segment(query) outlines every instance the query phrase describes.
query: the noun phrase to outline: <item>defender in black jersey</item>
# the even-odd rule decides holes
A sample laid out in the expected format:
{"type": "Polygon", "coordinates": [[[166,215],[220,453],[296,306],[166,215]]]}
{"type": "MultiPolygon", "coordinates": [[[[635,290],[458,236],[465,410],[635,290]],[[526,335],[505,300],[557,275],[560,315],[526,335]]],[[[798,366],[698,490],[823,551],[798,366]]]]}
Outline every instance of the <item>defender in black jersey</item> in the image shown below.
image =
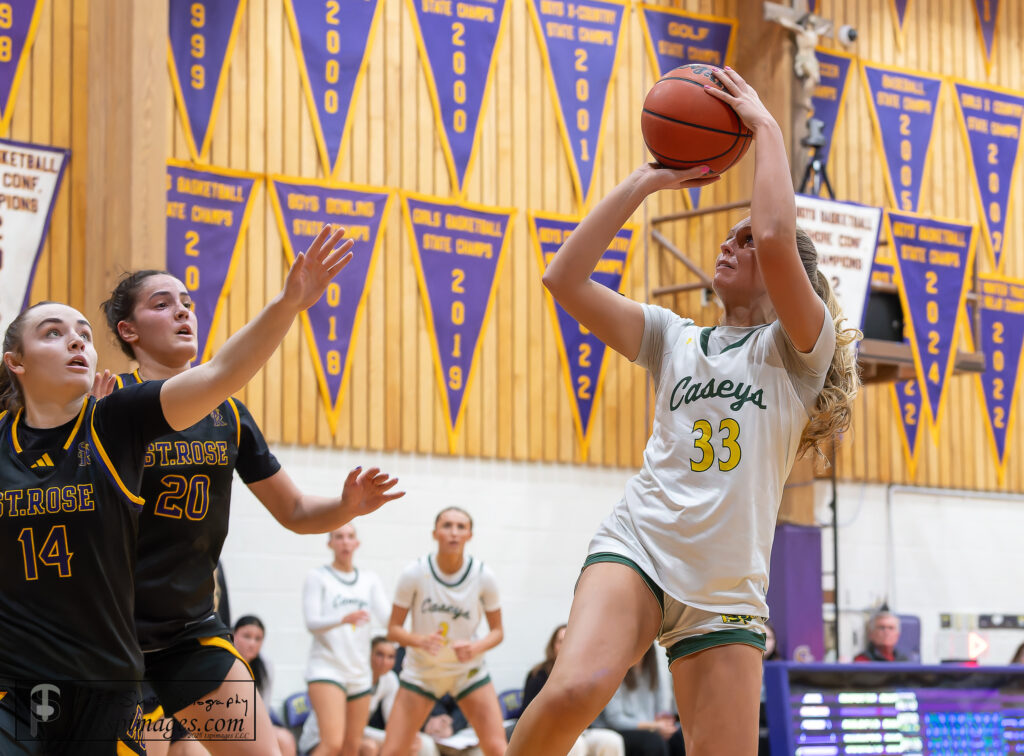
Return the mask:
{"type": "MultiPolygon", "coordinates": [[[[238,693],[252,695],[252,674],[230,642],[230,633],[214,615],[214,573],[228,529],[232,478],[234,469],[279,522],[296,532],[326,532],[401,495],[387,492],[397,481],[375,469],[350,472],[340,497],[319,497],[301,493],[267,447],[260,430],[242,402],[229,398],[196,425],[152,442],[146,452],[142,489],[147,503],[141,517],[136,584],[136,624],[146,663],[145,677],[157,695],[162,713],[184,721],[214,754],[218,744],[207,737],[209,718],[222,715],[197,702],[213,698],[225,700],[238,693]]],[[[119,387],[187,373],[197,353],[197,324],[189,293],[181,281],[165,272],[147,270],[130,274],[121,281],[104,306],[109,326],[119,339],[124,352],[140,363],[136,371],[118,377],[119,387]]],[[[274,733],[257,728],[255,749],[264,747],[274,733]]],[[[259,702],[260,718],[267,716],[259,702]]]]}
{"type": "Polygon", "coordinates": [[[143,659],[134,633],[133,577],[142,468],[147,443],[175,428],[191,427],[249,379],[272,353],[299,312],[313,304],[348,260],[349,242],[336,249],[343,233],[325,230],[290,270],[283,291],[260,315],[227,342],[213,360],[189,374],[129,388],[97,401],[89,396],[97,361],[89,322],[80,312],[63,304],[44,302],[21,313],[6,329],[0,385],[0,507],[0,753],[104,755],[140,753],[138,683],[143,659]]]}

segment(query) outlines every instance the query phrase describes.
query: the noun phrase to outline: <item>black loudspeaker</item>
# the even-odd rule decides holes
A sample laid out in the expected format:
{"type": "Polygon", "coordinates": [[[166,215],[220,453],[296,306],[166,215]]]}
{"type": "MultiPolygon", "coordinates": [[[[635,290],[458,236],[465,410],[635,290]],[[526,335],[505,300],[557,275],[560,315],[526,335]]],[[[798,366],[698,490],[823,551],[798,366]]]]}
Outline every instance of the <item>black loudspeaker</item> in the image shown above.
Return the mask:
{"type": "Polygon", "coordinates": [[[901,304],[898,294],[873,292],[869,296],[864,321],[863,333],[865,338],[899,342],[904,342],[904,318],[901,304]]]}

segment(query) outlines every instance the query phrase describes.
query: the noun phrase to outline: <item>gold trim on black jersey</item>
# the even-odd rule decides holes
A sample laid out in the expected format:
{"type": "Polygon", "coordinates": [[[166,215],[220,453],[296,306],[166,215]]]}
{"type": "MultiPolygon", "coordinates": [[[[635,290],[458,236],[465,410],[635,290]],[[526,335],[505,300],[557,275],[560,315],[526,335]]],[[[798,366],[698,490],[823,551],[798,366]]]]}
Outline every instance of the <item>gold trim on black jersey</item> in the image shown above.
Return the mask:
{"type": "Polygon", "coordinates": [[[244,664],[254,681],[255,677],[249,664],[233,644],[224,638],[219,636],[210,636],[208,637],[202,637],[197,639],[199,644],[203,646],[209,646],[221,648],[232,654],[244,664]]]}
{"type": "Polygon", "coordinates": [[[231,406],[236,422],[236,448],[240,446],[241,424],[239,411],[232,397],[228,397],[225,401],[231,406]]]}
{"type": "Polygon", "coordinates": [[[141,497],[134,494],[125,486],[118,473],[111,462],[96,432],[94,424],[95,416],[95,404],[93,410],[90,414],[90,434],[94,443],[97,453],[112,479],[126,497],[138,506],[143,507],[146,501],[141,497]]]}
{"type": "MultiPolygon", "coordinates": [[[[80,428],[83,420],[88,403],[89,398],[87,395],[84,400],[76,422],[63,446],[65,451],[69,448],[80,428]]],[[[20,408],[11,424],[11,432],[12,442],[16,453],[20,454],[23,450],[20,445],[17,435],[17,426],[23,412],[23,408],[20,408]]],[[[0,416],[1,419],[6,411],[0,416]]]]}

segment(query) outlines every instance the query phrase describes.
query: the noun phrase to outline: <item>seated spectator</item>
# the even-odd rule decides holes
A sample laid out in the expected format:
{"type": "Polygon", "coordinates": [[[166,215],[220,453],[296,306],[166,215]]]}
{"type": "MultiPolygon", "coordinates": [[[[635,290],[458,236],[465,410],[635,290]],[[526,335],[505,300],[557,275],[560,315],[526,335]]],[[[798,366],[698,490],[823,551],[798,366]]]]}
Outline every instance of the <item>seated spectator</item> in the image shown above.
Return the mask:
{"type": "Polygon", "coordinates": [[[668,674],[663,674],[657,647],[652,645],[641,659],[628,670],[622,683],[596,721],[595,725],[615,730],[624,738],[626,756],[684,756],[685,752],[681,730],[672,708],[672,696],[668,674]]]}
{"type": "MultiPolygon", "coordinates": [[[[267,705],[268,711],[272,711],[269,704],[272,693],[272,674],[269,662],[263,659],[260,654],[265,632],[264,624],[257,616],[247,615],[239,618],[234,627],[234,645],[252,671],[257,690],[267,705]]],[[[282,756],[296,756],[296,742],[289,730],[275,722],[274,733],[282,756]]]]}
{"type": "MultiPolygon", "coordinates": [[[[371,667],[373,678],[373,691],[370,703],[370,713],[369,724],[364,730],[363,737],[358,756],[377,756],[384,739],[384,728],[394,702],[399,686],[398,678],[393,669],[396,657],[395,645],[382,636],[373,638],[371,645],[371,667]]],[[[299,742],[299,748],[302,753],[309,753],[319,744],[320,735],[316,713],[311,711],[304,724],[299,742]]],[[[421,733],[414,756],[439,756],[439,751],[432,738],[421,733]]]]}
{"type": "Polygon", "coordinates": [[[908,657],[896,648],[900,635],[900,622],[897,616],[886,610],[881,610],[872,615],[868,623],[868,635],[869,641],[864,651],[854,657],[854,662],[884,662],[909,661],[908,657]]]}
{"type": "MultiPolygon", "coordinates": [[[[578,739],[567,756],[624,756],[625,748],[623,737],[613,730],[600,728],[587,728],[578,739]]],[[[567,626],[563,624],[555,628],[545,648],[545,659],[530,670],[525,681],[522,704],[524,710],[540,691],[550,674],[563,641],[567,626]]]]}

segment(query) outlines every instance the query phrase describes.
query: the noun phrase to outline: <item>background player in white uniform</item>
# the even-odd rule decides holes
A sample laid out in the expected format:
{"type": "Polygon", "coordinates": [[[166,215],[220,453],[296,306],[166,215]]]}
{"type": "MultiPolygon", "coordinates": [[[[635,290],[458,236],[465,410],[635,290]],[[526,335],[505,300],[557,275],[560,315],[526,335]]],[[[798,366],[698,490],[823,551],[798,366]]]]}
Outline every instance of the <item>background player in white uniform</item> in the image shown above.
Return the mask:
{"type": "Polygon", "coordinates": [[[641,657],[656,636],[666,646],[687,752],[691,756],[755,753],[769,556],[782,487],[797,454],[828,440],[847,426],[858,381],[851,344],[860,334],[841,325],[841,315],[826,278],[817,270],[817,255],[809,236],[797,230],[789,162],[781,130],[751,87],[728,68],[720,74],[728,91],[705,90],[730,104],[755,135],[755,165],[750,218],[736,224],[721,247],[713,283],[725,310],[722,327],[701,329],[665,309],[636,303],[589,279],[616,232],[651,192],[709,184],[706,165],[680,172],[647,164],[636,171],[590,212],[548,266],[543,281],[566,311],[613,349],[651,370],[656,389],[654,423],[640,472],[628,482],[625,495],[596,535],[576,590],[564,643],[548,681],[517,724],[508,754],[564,754],[611,697],[628,668],[641,657]]]}
{"type": "Polygon", "coordinates": [[[333,563],[312,570],[307,577],[303,593],[303,604],[306,626],[313,635],[306,675],[311,703],[320,723],[320,741],[310,756],[356,756],[363,730],[367,723],[373,685],[370,658],[372,627],[384,627],[389,615],[388,600],[377,574],[360,570],[353,565],[354,554],[360,544],[354,526],[347,524],[329,533],[328,546],[334,553],[333,563]]]}
{"type": "Polygon", "coordinates": [[[401,686],[388,722],[382,756],[405,756],[413,746],[416,734],[429,714],[435,701],[447,693],[454,698],[479,739],[479,747],[486,756],[499,756],[505,752],[506,742],[500,708],[495,690],[484,665],[483,653],[504,640],[497,584],[492,571],[481,562],[464,554],[465,545],[472,536],[472,519],[464,510],[449,507],[437,515],[433,536],[438,544],[437,553],[418,559],[404,570],[398,580],[387,636],[407,649],[400,676],[401,686]],[[490,630],[484,637],[475,640],[474,635],[483,616],[490,630]],[[406,617],[411,614],[411,632],[403,627],[406,617]]]}

